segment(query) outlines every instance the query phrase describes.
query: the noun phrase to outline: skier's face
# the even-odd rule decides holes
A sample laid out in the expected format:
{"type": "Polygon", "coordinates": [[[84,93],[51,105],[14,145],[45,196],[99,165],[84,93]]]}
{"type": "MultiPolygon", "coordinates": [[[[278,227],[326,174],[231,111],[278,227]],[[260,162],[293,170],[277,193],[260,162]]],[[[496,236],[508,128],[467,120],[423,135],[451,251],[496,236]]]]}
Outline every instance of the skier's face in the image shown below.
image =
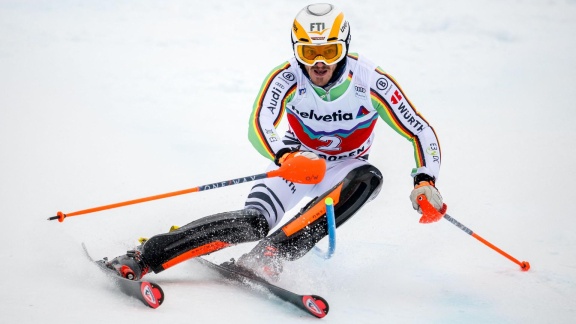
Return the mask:
{"type": "Polygon", "coordinates": [[[305,65],[306,70],[309,75],[311,82],[317,86],[323,87],[329,82],[336,68],[337,64],[327,65],[322,62],[318,62],[312,66],[305,65]]]}

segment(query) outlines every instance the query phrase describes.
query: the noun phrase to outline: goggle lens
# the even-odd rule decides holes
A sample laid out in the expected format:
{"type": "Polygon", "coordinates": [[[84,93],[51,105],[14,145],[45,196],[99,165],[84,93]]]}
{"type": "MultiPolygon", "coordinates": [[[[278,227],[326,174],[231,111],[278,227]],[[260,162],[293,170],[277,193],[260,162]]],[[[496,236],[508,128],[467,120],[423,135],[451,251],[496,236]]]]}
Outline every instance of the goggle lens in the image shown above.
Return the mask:
{"type": "Polygon", "coordinates": [[[319,45],[314,45],[296,44],[296,51],[298,58],[301,62],[305,64],[312,65],[317,61],[324,61],[328,65],[333,64],[339,61],[342,57],[344,53],[342,43],[329,43],[331,44],[319,45]]]}

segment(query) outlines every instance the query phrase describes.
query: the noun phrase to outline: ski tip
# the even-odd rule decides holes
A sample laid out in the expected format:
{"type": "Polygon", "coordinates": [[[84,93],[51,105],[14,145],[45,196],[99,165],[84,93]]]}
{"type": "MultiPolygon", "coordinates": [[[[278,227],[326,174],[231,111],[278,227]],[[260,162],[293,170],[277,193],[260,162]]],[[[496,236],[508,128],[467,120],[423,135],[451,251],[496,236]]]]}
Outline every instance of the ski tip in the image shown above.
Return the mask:
{"type": "Polygon", "coordinates": [[[323,318],[328,314],[329,308],[328,302],[323,298],[319,296],[315,295],[306,295],[302,297],[302,302],[307,311],[318,318],[323,318]]]}
{"type": "Polygon", "coordinates": [[[159,307],[163,303],[164,299],[164,293],[161,287],[154,283],[144,281],[141,284],[141,291],[143,299],[146,305],[150,307],[155,309],[159,307]]]}

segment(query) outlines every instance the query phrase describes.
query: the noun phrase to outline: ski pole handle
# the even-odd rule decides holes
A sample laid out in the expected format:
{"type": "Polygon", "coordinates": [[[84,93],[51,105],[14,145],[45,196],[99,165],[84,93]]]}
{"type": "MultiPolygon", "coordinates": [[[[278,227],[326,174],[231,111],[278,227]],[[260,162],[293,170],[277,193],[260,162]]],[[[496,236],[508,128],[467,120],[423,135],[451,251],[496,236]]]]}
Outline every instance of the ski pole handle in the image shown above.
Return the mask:
{"type": "Polygon", "coordinates": [[[492,249],[516,264],[520,266],[522,271],[527,271],[531,268],[529,262],[525,261],[520,261],[513,257],[496,246],[483,238],[461,223],[446,213],[447,209],[447,205],[445,203],[440,211],[435,209],[427,199],[425,195],[419,195],[417,201],[421,208],[423,215],[420,220],[420,223],[428,223],[437,221],[442,218],[446,219],[454,225],[492,249]]]}
{"type": "Polygon", "coordinates": [[[161,194],[122,202],[91,208],[70,213],[65,213],[58,211],[56,216],[52,216],[47,220],[57,220],[62,223],[66,217],[76,216],[135,204],[201,191],[220,188],[233,185],[274,177],[281,177],[292,182],[304,184],[316,184],[322,181],[326,168],[326,163],[324,159],[311,160],[305,157],[298,156],[284,163],[277,169],[264,173],[233,179],[199,186],[192,188],[161,194]]]}

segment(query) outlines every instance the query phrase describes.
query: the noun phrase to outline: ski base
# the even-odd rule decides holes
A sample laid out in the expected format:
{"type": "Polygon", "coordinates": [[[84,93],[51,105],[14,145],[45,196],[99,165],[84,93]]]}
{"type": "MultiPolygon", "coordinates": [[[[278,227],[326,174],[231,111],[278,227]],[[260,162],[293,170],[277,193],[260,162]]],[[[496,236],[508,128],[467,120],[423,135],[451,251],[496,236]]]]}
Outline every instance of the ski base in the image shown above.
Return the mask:
{"type": "Polygon", "coordinates": [[[280,299],[290,303],[312,315],[318,318],[323,318],[328,314],[329,308],[328,302],[322,297],[315,295],[301,295],[277,286],[252,273],[249,273],[245,270],[239,271],[233,267],[220,265],[211,262],[198,256],[195,260],[208,267],[216,271],[227,278],[244,284],[257,286],[262,288],[280,299]]]}
{"type": "Polygon", "coordinates": [[[82,246],[86,255],[90,261],[95,263],[107,276],[113,280],[115,284],[120,290],[122,292],[127,295],[135,298],[139,300],[147,306],[154,309],[159,307],[164,302],[164,293],[161,287],[157,284],[152,282],[139,280],[137,281],[124,278],[120,276],[113,270],[107,267],[104,260],[100,260],[96,261],[90,256],[84,243],[83,242],[82,246]]]}

